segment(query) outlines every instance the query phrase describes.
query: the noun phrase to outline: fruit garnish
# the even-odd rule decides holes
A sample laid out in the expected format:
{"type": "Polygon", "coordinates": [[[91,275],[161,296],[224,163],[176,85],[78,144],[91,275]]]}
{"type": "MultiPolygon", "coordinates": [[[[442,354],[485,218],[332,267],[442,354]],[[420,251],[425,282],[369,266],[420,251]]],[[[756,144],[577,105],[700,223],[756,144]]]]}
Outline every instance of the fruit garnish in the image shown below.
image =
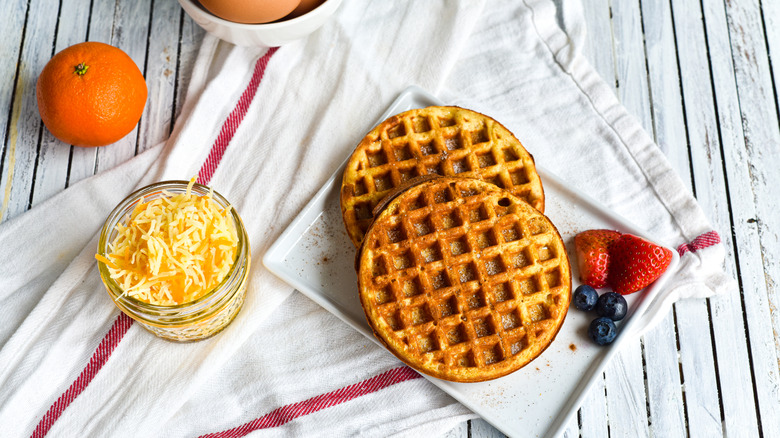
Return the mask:
{"type": "Polygon", "coordinates": [[[590,311],[595,307],[598,299],[597,291],[593,287],[584,284],[577,287],[575,290],[572,301],[576,308],[585,311],[590,311]]]}
{"type": "Polygon", "coordinates": [[[617,330],[615,324],[610,318],[604,317],[600,317],[592,321],[588,329],[588,335],[593,341],[599,345],[605,345],[613,342],[617,335],[617,330]]]}
{"type": "Polygon", "coordinates": [[[622,320],[626,315],[628,306],[624,297],[618,293],[612,292],[608,292],[601,295],[598,299],[595,307],[596,311],[599,316],[606,317],[614,321],[622,320]]]}
{"type": "Polygon", "coordinates": [[[623,234],[611,244],[610,253],[611,265],[609,269],[608,283],[613,287],[615,292],[624,295],[638,291],[649,285],[662,275],[669,265],[673,257],[672,252],[668,249],[655,244],[639,237],[627,234],[623,234]]]}
{"type": "Polygon", "coordinates": [[[619,232],[605,229],[598,229],[583,231],[575,236],[574,241],[579,270],[580,280],[585,284],[595,288],[601,288],[607,286],[610,261],[610,247],[621,235],[619,232]]]}

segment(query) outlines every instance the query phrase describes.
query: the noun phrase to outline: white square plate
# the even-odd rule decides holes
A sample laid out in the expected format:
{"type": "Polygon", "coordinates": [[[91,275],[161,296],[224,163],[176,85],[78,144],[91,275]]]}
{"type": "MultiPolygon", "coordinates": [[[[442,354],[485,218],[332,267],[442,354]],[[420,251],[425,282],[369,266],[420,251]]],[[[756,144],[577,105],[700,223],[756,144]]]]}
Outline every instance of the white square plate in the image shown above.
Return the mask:
{"type": "MultiPolygon", "coordinates": [[[[482,383],[455,383],[423,376],[509,436],[557,436],[565,429],[571,415],[575,414],[590,385],[602,372],[608,361],[628,338],[636,315],[640,315],[676,269],[679,259],[676,251],[672,251],[674,257],[665,274],[644,291],[626,296],[631,313],[618,324],[620,335],[610,346],[599,347],[587,337],[587,327],[596,315],[571,308],[555,341],[536,360],[508,376],[482,383]]],[[[354,328],[378,343],[366,321],[357,293],[357,279],[354,269],[355,248],[346,234],[340,211],[340,185],[346,160],[265,254],[263,262],[268,269],[354,328]]],[[[613,229],[649,238],[645,233],[537,165],[545,190],[545,213],[557,227],[568,249],[573,270],[572,287],[579,286],[572,242],[575,234],[588,229],[613,229]]],[[[393,115],[410,109],[443,104],[440,100],[417,87],[411,87],[402,92],[377,123],[393,115]]],[[[362,133],[354,133],[356,142],[362,133]]]]}

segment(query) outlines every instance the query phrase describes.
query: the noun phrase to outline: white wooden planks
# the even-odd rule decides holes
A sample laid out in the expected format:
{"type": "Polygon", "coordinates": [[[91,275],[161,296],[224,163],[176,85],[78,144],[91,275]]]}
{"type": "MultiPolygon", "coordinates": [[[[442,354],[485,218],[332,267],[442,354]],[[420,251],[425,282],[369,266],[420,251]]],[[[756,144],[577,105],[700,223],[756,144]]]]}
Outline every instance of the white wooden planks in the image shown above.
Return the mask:
{"type": "MultiPolygon", "coordinates": [[[[702,318],[700,306],[695,303],[678,303],[676,309],[680,323],[681,343],[687,400],[686,407],[692,433],[701,436],[721,435],[727,432],[729,422],[740,424],[735,428],[742,433],[752,431],[757,432],[756,411],[752,393],[752,383],[749,378],[749,361],[744,333],[740,328],[741,320],[739,301],[733,301],[729,308],[737,311],[730,314],[710,315],[715,345],[693,341],[691,332],[701,331],[707,321],[702,318]],[[730,394],[732,412],[722,410],[718,392],[730,394]],[[702,374],[709,374],[713,368],[717,371],[716,382],[702,378],[702,374]]],[[[730,227],[728,220],[728,201],[725,196],[725,187],[715,103],[712,94],[713,85],[710,76],[710,60],[727,48],[722,47],[717,51],[702,49],[711,33],[705,28],[699,1],[674,1],[673,5],[683,91],[693,180],[698,199],[719,232],[726,238],[730,227]]],[[[718,33],[725,36],[727,31],[722,28],[718,33]]],[[[722,297],[713,298],[718,302],[722,297]]],[[[699,334],[701,340],[705,335],[699,334]]]]}
{"type": "MultiPolygon", "coordinates": [[[[673,310],[656,329],[647,334],[644,339],[649,406],[653,430],[664,431],[671,436],[684,436],[689,429],[692,436],[720,436],[721,417],[719,409],[715,369],[712,363],[712,349],[709,342],[698,342],[709,337],[709,317],[705,300],[691,300],[678,303],[673,310]],[[681,346],[677,352],[676,344],[681,346]]],[[[681,83],[678,73],[679,64],[677,44],[691,41],[686,33],[676,33],[673,26],[671,4],[666,2],[642,2],[642,13],[654,135],[656,142],[666,155],[672,165],[691,191],[691,168],[686,138],[686,121],[682,98],[681,83]]],[[[687,31],[692,24],[685,24],[683,31],[687,31]]],[[[689,14],[679,14],[684,19],[689,19],[689,14]]],[[[708,81],[700,82],[705,88],[708,81]]]]}
{"type": "Polygon", "coordinates": [[[4,111],[3,116],[0,120],[0,137],[3,147],[0,156],[0,179],[0,203],[0,221],[6,216],[11,193],[11,183],[13,176],[13,169],[11,165],[15,162],[16,146],[18,139],[18,130],[16,126],[18,119],[14,120],[14,114],[20,114],[21,99],[15,99],[18,80],[17,73],[21,66],[20,56],[24,30],[29,8],[29,2],[18,0],[16,1],[5,1],[0,4],[0,15],[4,20],[5,31],[0,33],[0,57],[3,61],[0,65],[0,95],[0,107],[4,111]]]}
{"type": "MultiPolygon", "coordinates": [[[[780,302],[779,291],[775,285],[780,281],[780,259],[774,255],[780,247],[780,218],[777,213],[779,204],[775,188],[780,181],[777,165],[780,161],[780,134],[774,84],[772,80],[759,4],[752,2],[725,2],[734,72],[739,100],[739,110],[744,138],[744,152],[748,162],[749,180],[742,179],[742,184],[748,183],[755,210],[755,223],[749,222],[750,218],[734,221],[741,271],[756,275],[741,274],[743,301],[756,400],[759,411],[760,430],[766,436],[780,436],[780,371],[778,367],[778,316],[771,314],[780,302]],[[746,223],[749,227],[743,245],[741,232],[746,223]],[[759,244],[756,248],[753,225],[757,226],[759,244]],[[742,263],[742,250],[746,250],[748,258],[742,263]]],[[[738,214],[739,210],[732,204],[731,212],[738,214]]]]}
{"type": "Polygon", "coordinates": [[[578,413],[578,419],[581,436],[586,437],[600,437],[609,436],[609,427],[606,398],[606,384],[603,374],[595,383],[586,397],[583,402],[578,413]]]}
{"type": "Polygon", "coordinates": [[[52,44],[55,28],[58,21],[58,2],[54,0],[36,0],[30,2],[27,16],[25,37],[22,42],[18,73],[15,84],[14,99],[10,116],[9,132],[4,156],[2,178],[0,182],[0,193],[3,193],[3,216],[14,216],[27,210],[29,206],[36,169],[36,161],[42,125],[37,109],[35,86],[37,75],[52,55],[52,44]]]}
{"type": "Polygon", "coordinates": [[[176,1],[157,1],[151,13],[151,20],[147,58],[146,80],[149,96],[155,96],[149,99],[141,123],[138,141],[138,150],[143,151],[167,139],[172,128],[173,106],[175,99],[175,86],[178,43],[182,17],[181,8],[176,1]]]}
{"type": "MultiPolygon", "coordinates": [[[[770,67],[773,74],[772,82],[776,91],[777,87],[777,78],[780,77],[780,60],[777,59],[780,54],[780,2],[774,1],[764,1],[762,4],[761,17],[763,21],[763,30],[766,38],[767,50],[769,55],[770,67]]],[[[780,107],[780,98],[775,90],[775,106],[780,107]]]]}
{"type": "Polygon", "coordinates": [[[174,121],[178,118],[184,103],[190,80],[190,73],[197,54],[200,42],[205,34],[205,31],[191,20],[183,11],[180,12],[181,20],[181,27],[179,41],[177,72],[175,102],[175,112],[174,121]]]}
{"type": "Polygon", "coordinates": [[[583,2],[583,8],[584,18],[586,22],[586,43],[583,48],[583,54],[595,69],[614,91],[617,85],[614,80],[615,74],[615,68],[610,0],[592,0],[594,1],[583,2]]]}
{"type": "MultiPolygon", "coordinates": [[[[615,55],[615,75],[618,97],[631,114],[635,115],[646,131],[653,133],[648,92],[648,82],[644,52],[640,5],[638,0],[625,0],[612,3],[613,50],[615,55]]],[[[650,436],[648,421],[647,398],[644,375],[641,341],[637,340],[625,346],[606,368],[605,373],[606,394],[610,436],[650,436]]]]}

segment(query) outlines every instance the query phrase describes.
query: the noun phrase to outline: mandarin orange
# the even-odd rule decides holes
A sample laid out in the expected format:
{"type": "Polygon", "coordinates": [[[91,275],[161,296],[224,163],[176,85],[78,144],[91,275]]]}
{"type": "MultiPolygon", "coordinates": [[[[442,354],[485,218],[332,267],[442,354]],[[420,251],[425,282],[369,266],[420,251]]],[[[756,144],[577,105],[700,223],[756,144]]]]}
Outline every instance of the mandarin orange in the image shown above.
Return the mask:
{"type": "Polygon", "coordinates": [[[84,42],[67,48],[56,54],[46,65],[39,76],[36,88],[39,113],[45,126],[58,139],[69,144],[86,147],[101,146],[114,143],[130,133],[140,120],[147,99],[147,88],[143,75],[132,59],[123,51],[107,44],[96,42],[84,42]]]}

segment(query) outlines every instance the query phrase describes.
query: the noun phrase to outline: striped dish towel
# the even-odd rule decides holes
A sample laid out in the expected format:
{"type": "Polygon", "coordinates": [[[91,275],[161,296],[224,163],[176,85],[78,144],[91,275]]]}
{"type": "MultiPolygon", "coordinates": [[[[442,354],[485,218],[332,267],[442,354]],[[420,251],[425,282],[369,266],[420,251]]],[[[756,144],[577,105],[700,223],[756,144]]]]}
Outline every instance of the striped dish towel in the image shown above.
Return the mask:
{"type": "Polygon", "coordinates": [[[169,141],[111,170],[80,183],[0,227],[0,245],[10,256],[0,261],[0,428],[6,436],[188,436],[336,435],[398,436],[440,435],[474,415],[380,348],[270,274],[258,260],[397,95],[411,83],[430,90],[449,102],[484,111],[514,130],[541,163],[560,175],[590,179],[580,187],[655,234],[679,245],[684,254],[672,297],[703,296],[725,290],[731,283],[720,271],[724,251],[704,215],[649,139],[619,105],[556,24],[554,6],[548,0],[485,2],[345,2],[331,21],[309,38],[275,50],[238,48],[207,37],[201,47],[180,118],[169,141]],[[240,212],[248,232],[254,257],[244,309],[226,330],[209,340],[187,345],[159,340],[117,310],[102,288],[95,264],[96,233],[110,210],[134,188],[164,179],[188,179],[193,175],[226,196],[240,212]],[[634,213],[637,204],[653,208],[647,216],[634,213]],[[578,161],[603,164],[583,169],[578,161]],[[579,159],[556,160],[560,155],[579,159]]]}

